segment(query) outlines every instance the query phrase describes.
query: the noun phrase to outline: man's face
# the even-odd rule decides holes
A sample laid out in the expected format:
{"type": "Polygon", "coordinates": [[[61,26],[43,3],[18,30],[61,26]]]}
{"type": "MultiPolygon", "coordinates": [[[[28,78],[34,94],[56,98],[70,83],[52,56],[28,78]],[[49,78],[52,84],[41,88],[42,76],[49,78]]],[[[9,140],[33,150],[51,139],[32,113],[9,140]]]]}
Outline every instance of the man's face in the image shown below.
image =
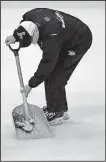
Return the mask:
{"type": "Polygon", "coordinates": [[[17,35],[20,39],[20,43],[21,47],[26,47],[30,46],[31,42],[32,42],[32,38],[24,28],[20,26],[21,29],[19,30],[17,30],[17,35]],[[21,30],[21,31],[20,32],[20,30],[21,30]]]}
{"type": "Polygon", "coordinates": [[[25,32],[18,33],[17,31],[18,38],[19,37],[21,39],[23,39],[23,37],[25,34],[25,32]]]}

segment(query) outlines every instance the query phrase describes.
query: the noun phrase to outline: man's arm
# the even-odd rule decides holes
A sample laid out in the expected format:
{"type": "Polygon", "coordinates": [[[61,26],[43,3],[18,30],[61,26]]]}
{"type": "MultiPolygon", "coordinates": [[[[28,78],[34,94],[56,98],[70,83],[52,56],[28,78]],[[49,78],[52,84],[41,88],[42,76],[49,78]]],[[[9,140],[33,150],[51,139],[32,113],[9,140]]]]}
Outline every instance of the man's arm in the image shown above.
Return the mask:
{"type": "Polygon", "coordinates": [[[61,46],[61,44],[57,37],[55,36],[51,37],[51,40],[47,41],[43,46],[43,56],[40,62],[37,70],[34,74],[34,75],[29,81],[29,86],[32,88],[36,87],[43,82],[46,77],[50,75],[50,74],[53,70],[57,62],[61,46]]]}

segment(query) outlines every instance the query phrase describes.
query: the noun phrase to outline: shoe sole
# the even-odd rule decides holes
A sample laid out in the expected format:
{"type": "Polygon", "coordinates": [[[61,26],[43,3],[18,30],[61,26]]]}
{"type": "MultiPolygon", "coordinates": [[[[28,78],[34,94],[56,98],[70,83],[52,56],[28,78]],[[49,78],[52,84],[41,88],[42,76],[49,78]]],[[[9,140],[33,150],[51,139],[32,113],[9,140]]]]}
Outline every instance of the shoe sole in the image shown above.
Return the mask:
{"type": "Polygon", "coordinates": [[[63,117],[59,117],[61,118],[57,118],[52,121],[48,122],[49,126],[57,125],[62,124],[63,124],[63,117]]]}

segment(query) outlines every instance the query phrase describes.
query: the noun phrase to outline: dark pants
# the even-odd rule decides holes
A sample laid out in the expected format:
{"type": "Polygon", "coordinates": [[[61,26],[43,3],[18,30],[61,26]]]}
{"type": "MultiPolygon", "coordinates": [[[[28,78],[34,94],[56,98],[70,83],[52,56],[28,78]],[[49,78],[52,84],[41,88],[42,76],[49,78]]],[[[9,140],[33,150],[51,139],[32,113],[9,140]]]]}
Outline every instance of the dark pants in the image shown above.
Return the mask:
{"type": "MultiPolygon", "coordinates": [[[[47,104],[47,108],[49,112],[55,112],[68,111],[67,101],[66,96],[65,86],[67,85],[67,82],[78,64],[84,55],[90,47],[92,43],[92,35],[88,27],[84,34],[83,38],[81,39],[82,41],[75,43],[76,42],[76,38],[75,37],[70,45],[70,50],[71,50],[75,51],[75,55],[73,56],[68,55],[67,47],[66,49],[65,46],[64,46],[59,55],[58,61],[53,71],[49,76],[50,77],[46,78],[44,82],[45,86],[45,91],[47,104]]],[[[78,37],[77,38],[78,40],[78,37]]]]}

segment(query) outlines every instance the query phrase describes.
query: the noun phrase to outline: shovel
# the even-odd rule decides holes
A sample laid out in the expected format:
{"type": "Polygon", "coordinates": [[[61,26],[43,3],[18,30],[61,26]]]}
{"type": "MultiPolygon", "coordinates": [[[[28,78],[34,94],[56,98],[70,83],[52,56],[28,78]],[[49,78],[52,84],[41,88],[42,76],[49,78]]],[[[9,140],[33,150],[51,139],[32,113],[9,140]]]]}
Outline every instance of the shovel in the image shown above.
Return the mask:
{"type": "MultiPolygon", "coordinates": [[[[48,124],[45,116],[43,112],[38,106],[32,105],[27,102],[27,99],[25,95],[25,92],[22,92],[22,94],[23,104],[20,105],[13,109],[12,114],[14,124],[16,131],[16,135],[18,139],[28,139],[41,138],[45,138],[52,137],[53,135],[52,131],[48,124]]],[[[23,78],[22,75],[20,63],[19,56],[18,51],[19,53],[20,47],[20,43],[19,46],[17,49],[14,49],[9,45],[10,50],[13,52],[15,57],[17,69],[19,78],[20,84],[21,89],[24,88],[23,78]]]]}

